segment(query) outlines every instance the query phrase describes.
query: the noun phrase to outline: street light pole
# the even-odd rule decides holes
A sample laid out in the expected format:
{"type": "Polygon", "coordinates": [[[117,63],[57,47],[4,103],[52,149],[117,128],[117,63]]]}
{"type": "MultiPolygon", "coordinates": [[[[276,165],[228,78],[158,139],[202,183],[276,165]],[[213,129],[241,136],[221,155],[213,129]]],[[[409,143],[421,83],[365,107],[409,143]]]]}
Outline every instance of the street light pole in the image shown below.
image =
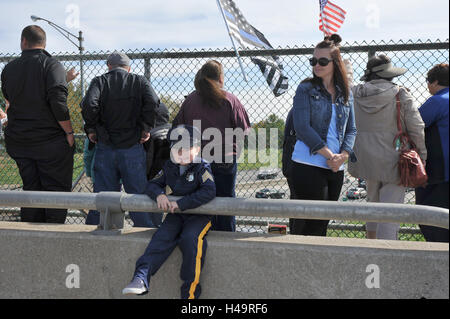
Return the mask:
{"type": "Polygon", "coordinates": [[[81,98],[85,97],[84,96],[84,67],[83,58],[84,48],[82,45],[84,39],[83,39],[82,35],[82,31],[79,31],[79,38],[78,36],[79,42],[80,61],[80,74],[81,92],[81,98]]]}
{"type": "Polygon", "coordinates": [[[32,15],[31,16],[32,21],[37,22],[35,21],[41,20],[46,22],[60,33],[68,40],[74,45],[78,48],[80,57],[79,56],[80,62],[80,73],[81,93],[81,97],[85,96],[84,95],[84,77],[83,56],[84,50],[83,43],[84,39],[82,35],[82,31],[79,31],[79,35],[77,36],[56,24],[46,19],[32,15]],[[70,37],[72,37],[78,40],[78,44],[71,39],[70,37]]]}

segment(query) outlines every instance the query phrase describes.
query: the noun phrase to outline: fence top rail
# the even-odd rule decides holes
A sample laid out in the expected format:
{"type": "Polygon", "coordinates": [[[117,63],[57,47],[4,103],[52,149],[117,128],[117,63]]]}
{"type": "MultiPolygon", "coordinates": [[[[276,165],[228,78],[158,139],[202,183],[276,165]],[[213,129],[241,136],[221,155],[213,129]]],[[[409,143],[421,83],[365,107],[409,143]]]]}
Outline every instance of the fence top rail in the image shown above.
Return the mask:
{"type": "MultiPolygon", "coordinates": [[[[288,200],[279,200],[232,198],[215,198],[213,201],[194,210],[190,210],[189,213],[198,214],[236,216],[242,216],[313,219],[362,221],[369,222],[384,222],[418,224],[440,227],[449,229],[449,210],[435,207],[415,205],[372,203],[353,203],[322,201],[288,200]]],[[[74,193],[52,192],[8,191],[0,191],[0,207],[29,207],[34,208],[38,207],[76,209],[94,209],[102,211],[101,203],[106,194],[110,200],[108,204],[108,209],[115,209],[122,212],[128,211],[143,212],[161,212],[154,201],[145,195],[133,195],[122,193],[105,192],[101,193],[74,193]]],[[[176,196],[170,199],[177,200],[176,196]]]]}
{"type": "MultiPolygon", "coordinates": [[[[180,51],[169,51],[157,50],[144,52],[132,52],[126,53],[131,59],[180,59],[203,58],[235,57],[235,50],[219,50],[187,49],[180,51]]],[[[363,45],[353,45],[341,47],[341,52],[346,53],[371,52],[390,51],[411,51],[434,50],[449,50],[449,41],[447,40],[444,42],[427,42],[391,44],[363,45]]],[[[265,50],[240,50],[239,54],[244,57],[255,56],[262,56],[283,55],[287,56],[300,55],[309,55],[313,53],[314,49],[313,47],[308,48],[305,47],[301,48],[292,48],[265,50]]],[[[56,54],[53,56],[62,61],[91,61],[106,60],[110,52],[88,52],[82,55],[78,54],[56,54]]],[[[0,56],[0,63],[6,63],[18,57],[18,55],[0,56]]]]}

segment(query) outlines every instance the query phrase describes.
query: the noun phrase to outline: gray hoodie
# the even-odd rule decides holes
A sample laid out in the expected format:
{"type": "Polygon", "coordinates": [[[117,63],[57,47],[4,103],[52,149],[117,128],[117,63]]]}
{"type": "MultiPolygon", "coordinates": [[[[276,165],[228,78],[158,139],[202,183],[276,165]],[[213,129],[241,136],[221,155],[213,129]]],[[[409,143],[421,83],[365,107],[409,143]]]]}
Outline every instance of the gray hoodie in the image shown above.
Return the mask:
{"type": "Polygon", "coordinates": [[[358,132],[355,143],[354,150],[357,159],[356,163],[349,163],[349,173],[353,176],[368,180],[399,184],[400,180],[397,163],[399,158],[399,152],[395,150],[394,139],[398,132],[397,122],[396,96],[398,92],[401,104],[401,116],[403,129],[409,134],[411,140],[415,143],[422,160],[426,160],[426,151],[424,135],[424,123],[410,93],[406,89],[386,80],[375,80],[353,87],[356,128],[358,132]]]}

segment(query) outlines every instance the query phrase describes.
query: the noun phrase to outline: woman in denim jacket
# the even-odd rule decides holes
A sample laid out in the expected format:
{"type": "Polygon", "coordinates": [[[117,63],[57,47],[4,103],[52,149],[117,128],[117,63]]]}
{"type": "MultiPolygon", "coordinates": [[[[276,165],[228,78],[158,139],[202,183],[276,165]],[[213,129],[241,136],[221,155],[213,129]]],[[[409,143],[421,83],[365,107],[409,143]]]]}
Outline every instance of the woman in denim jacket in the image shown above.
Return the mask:
{"type": "MultiPolygon", "coordinates": [[[[293,167],[292,173],[293,187],[295,198],[305,200],[330,200],[337,201],[340,195],[344,177],[344,164],[353,153],[353,147],[356,135],[356,129],[354,117],[353,101],[345,65],[340,53],[339,45],[341,38],[337,35],[332,35],[317,45],[314,51],[314,56],[310,59],[310,63],[313,68],[314,77],[305,81],[299,85],[294,99],[293,118],[297,141],[292,155],[293,167]]],[[[314,220],[290,219],[290,234],[321,236],[325,236],[329,220],[314,220]]]]}

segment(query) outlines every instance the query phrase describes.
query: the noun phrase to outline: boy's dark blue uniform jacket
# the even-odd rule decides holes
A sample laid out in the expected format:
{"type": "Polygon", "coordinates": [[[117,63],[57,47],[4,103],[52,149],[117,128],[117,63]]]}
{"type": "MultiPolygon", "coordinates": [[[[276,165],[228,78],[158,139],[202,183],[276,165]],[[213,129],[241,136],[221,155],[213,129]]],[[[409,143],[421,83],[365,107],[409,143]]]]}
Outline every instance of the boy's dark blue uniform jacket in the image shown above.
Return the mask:
{"type": "MultiPolygon", "coordinates": [[[[137,260],[134,277],[140,278],[149,289],[150,277],[155,274],[174,249],[178,245],[182,251],[183,259],[180,275],[183,282],[181,289],[181,298],[186,299],[198,298],[201,292],[200,275],[204,262],[207,246],[206,236],[211,226],[211,215],[202,215],[176,213],[167,215],[164,221],[154,235],[143,255],[137,260]]],[[[180,175],[180,166],[170,160],[165,163],[161,172],[152,180],[148,183],[145,193],[154,200],[161,194],[181,196],[177,203],[181,211],[196,208],[211,201],[216,195],[216,188],[211,170],[210,165],[204,161],[190,164],[184,173],[180,175]]]]}
{"type": "Polygon", "coordinates": [[[177,203],[181,211],[196,208],[214,199],[216,195],[216,188],[210,165],[202,159],[200,163],[191,163],[181,176],[180,173],[179,165],[174,163],[169,159],[164,165],[162,171],[152,180],[148,184],[145,193],[151,198],[156,201],[157,196],[163,194],[177,196],[181,196],[177,203]]]}

